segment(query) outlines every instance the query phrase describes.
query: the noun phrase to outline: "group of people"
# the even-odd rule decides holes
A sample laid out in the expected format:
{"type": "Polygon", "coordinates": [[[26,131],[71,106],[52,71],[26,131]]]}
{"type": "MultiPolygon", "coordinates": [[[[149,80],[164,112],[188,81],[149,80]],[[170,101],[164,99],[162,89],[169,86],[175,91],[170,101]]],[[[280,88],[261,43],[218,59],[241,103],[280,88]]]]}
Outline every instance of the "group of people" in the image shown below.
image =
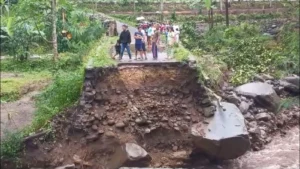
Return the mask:
{"type": "MultiPolygon", "coordinates": [[[[152,24],[147,26],[143,25],[139,25],[138,28],[137,32],[134,33],[135,45],[135,60],[141,59],[142,60],[147,60],[147,47],[152,50],[153,60],[157,60],[158,58],[158,47],[161,43],[162,38],[165,37],[165,41],[167,54],[167,58],[171,58],[173,54],[173,48],[174,44],[179,42],[179,28],[174,28],[178,30],[175,31],[173,26],[162,24],[152,24]],[[139,54],[140,58],[137,58],[139,54]]],[[[119,55],[119,60],[122,60],[125,49],[126,50],[129,56],[130,61],[132,57],[130,49],[131,39],[131,35],[127,25],[122,25],[122,31],[118,40],[115,46],[116,54],[114,58],[118,55],[119,55]]]]}

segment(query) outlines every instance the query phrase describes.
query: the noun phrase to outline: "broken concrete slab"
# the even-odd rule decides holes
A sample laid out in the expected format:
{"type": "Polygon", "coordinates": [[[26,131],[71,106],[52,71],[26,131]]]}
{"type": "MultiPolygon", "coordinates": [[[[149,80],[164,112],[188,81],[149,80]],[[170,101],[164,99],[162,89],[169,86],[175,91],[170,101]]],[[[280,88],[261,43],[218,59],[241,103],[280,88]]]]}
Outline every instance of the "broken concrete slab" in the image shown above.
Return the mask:
{"type": "Polygon", "coordinates": [[[232,159],[236,158],[244,154],[250,147],[250,143],[248,135],[247,129],[244,122],[244,118],[239,109],[234,104],[225,102],[221,102],[222,108],[217,105],[217,109],[214,116],[210,119],[208,124],[200,123],[193,125],[191,129],[191,133],[196,150],[197,149],[201,151],[211,157],[211,158],[223,160],[232,159]]]}
{"type": "Polygon", "coordinates": [[[236,92],[241,95],[253,98],[257,103],[271,111],[276,111],[280,103],[280,99],[279,97],[274,90],[272,85],[270,85],[266,83],[256,82],[251,82],[253,83],[248,83],[240,86],[235,89],[236,92]]]}
{"type": "Polygon", "coordinates": [[[151,158],[149,154],[140,146],[134,143],[127,143],[117,148],[110,161],[106,167],[108,169],[118,169],[121,167],[141,167],[148,166],[148,165],[151,160],[151,158]]]}

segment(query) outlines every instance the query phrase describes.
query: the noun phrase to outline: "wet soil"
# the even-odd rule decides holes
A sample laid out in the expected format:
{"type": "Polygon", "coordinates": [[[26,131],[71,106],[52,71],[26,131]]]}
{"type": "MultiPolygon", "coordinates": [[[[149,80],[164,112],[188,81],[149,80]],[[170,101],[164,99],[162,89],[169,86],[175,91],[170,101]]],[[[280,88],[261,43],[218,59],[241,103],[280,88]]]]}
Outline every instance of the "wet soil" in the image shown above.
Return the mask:
{"type": "MultiPolygon", "coordinates": [[[[299,111],[298,107],[280,112],[276,121],[281,121],[280,113],[286,115],[284,125],[277,129],[281,135],[273,130],[268,131],[268,137],[275,135],[274,140],[261,151],[251,152],[237,159],[213,164],[206,156],[190,155],[194,150],[188,132],[191,125],[207,119],[202,114],[202,108],[210,105],[207,94],[198,81],[197,71],[183,67],[161,66],[122,66],[99,77],[94,85],[95,89],[88,89],[85,85],[83,93],[84,97],[93,97],[92,102],[79,104],[54,118],[52,122],[53,132],[37,139],[28,140],[25,144],[24,153],[21,158],[22,168],[51,168],[76,163],[80,160],[81,165],[77,165],[78,168],[91,169],[101,169],[106,167],[110,161],[117,160],[110,157],[121,144],[128,142],[136,143],[144,148],[153,159],[148,167],[192,167],[212,169],[218,168],[229,169],[270,169],[267,167],[291,168],[298,164],[299,150],[299,129],[294,126],[291,130],[288,126],[298,125],[299,119],[293,115],[295,111],[299,111]]],[[[2,162],[3,167],[8,169],[16,167],[2,162]]],[[[253,145],[262,140],[251,139],[253,145]]],[[[269,143],[271,141],[265,142],[261,144],[269,143]]]]}
{"type": "MultiPolygon", "coordinates": [[[[20,92],[22,96],[20,99],[12,102],[5,103],[1,103],[1,140],[5,139],[6,133],[15,132],[21,129],[22,129],[28,125],[30,125],[34,116],[35,108],[35,103],[34,98],[39,94],[41,90],[45,88],[50,82],[49,80],[41,80],[41,81],[30,84],[23,86],[21,91],[20,92]]],[[[1,72],[1,78],[17,78],[22,77],[22,75],[15,73],[5,73],[1,72]]]]}

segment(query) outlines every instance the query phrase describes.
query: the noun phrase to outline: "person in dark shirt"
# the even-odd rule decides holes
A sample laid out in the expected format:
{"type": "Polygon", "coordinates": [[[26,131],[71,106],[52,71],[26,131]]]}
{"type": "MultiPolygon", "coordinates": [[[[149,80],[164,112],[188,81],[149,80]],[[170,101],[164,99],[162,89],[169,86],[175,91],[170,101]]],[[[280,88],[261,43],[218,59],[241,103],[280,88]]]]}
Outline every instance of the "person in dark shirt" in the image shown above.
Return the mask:
{"type": "Polygon", "coordinates": [[[120,55],[121,47],[120,40],[117,40],[117,43],[115,45],[115,51],[116,53],[113,57],[114,60],[117,55],[120,55]]]}
{"type": "Polygon", "coordinates": [[[143,48],[143,35],[141,31],[142,29],[142,27],[139,27],[138,30],[138,32],[135,32],[134,36],[135,40],[135,51],[136,49],[135,54],[135,60],[137,60],[137,54],[140,53],[141,58],[143,61],[143,54],[142,56],[143,48]]]}
{"type": "Polygon", "coordinates": [[[120,40],[121,48],[119,58],[119,60],[122,60],[123,55],[125,50],[126,49],[129,56],[130,61],[131,59],[131,54],[130,50],[131,36],[130,32],[127,28],[129,27],[127,25],[123,25],[122,27],[123,31],[121,32],[119,40],[120,40]]]}

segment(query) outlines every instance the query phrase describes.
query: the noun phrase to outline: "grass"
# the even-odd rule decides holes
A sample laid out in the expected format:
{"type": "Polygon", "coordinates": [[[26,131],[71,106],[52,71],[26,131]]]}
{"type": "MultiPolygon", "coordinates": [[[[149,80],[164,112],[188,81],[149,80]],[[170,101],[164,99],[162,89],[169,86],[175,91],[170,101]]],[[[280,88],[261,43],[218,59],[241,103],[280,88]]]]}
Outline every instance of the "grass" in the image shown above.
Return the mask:
{"type": "Polygon", "coordinates": [[[225,63],[219,60],[215,57],[211,55],[197,55],[197,65],[203,76],[204,80],[208,81],[209,82],[209,86],[213,88],[217,88],[218,84],[222,81],[224,76],[223,72],[227,69],[227,67],[225,63]]]}
{"type": "MultiPolygon", "coordinates": [[[[1,103],[6,102],[14,101],[18,99],[22,96],[22,94],[26,93],[26,91],[30,85],[36,84],[43,81],[51,79],[51,74],[48,72],[45,71],[43,72],[28,73],[24,73],[16,74],[19,76],[15,77],[5,77],[1,78],[1,90],[0,94],[1,98],[1,103]]],[[[2,75],[4,74],[2,71],[2,75]]]]}
{"type": "Polygon", "coordinates": [[[126,23],[126,24],[131,26],[133,27],[137,27],[138,24],[135,19],[136,19],[136,17],[131,15],[120,15],[114,14],[109,16],[111,16],[111,17],[121,22],[126,23]]]}
{"type": "Polygon", "coordinates": [[[190,52],[182,46],[177,44],[178,45],[174,45],[174,57],[177,61],[184,62],[189,60],[189,58],[190,52]]]}
{"type": "Polygon", "coordinates": [[[117,63],[111,58],[110,53],[110,51],[116,42],[118,38],[119,37],[111,37],[103,36],[99,41],[95,43],[94,47],[92,48],[84,59],[85,65],[85,67],[100,67],[114,65],[117,63]]]}
{"type": "Polygon", "coordinates": [[[278,108],[277,112],[280,112],[281,110],[288,109],[294,106],[298,106],[300,105],[300,101],[299,97],[290,97],[282,99],[278,108]]]}
{"type": "MultiPolygon", "coordinates": [[[[82,59],[77,58],[77,55],[72,54],[68,54],[68,56],[60,55],[65,58],[60,60],[56,65],[51,68],[47,66],[45,67],[39,64],[34,64],[34,70],[50,70],[47,72],[53,72],[53,78],[52,82],[41,94],[36,97],[36,109],[35,116],[31,125],[17,133],[12,133],[6,137],[6,139],[1,142],[1,159],[15,159],[17,158],[22,146],[21,142],[24,137],[34,132],[44,128],[51,128],[50,122],[53,117],[60,113],[62,113],[69,107],[75,104],[80,96],[84,78],[84,70],[87,66],[98,67],[110,66],[117,63],[110,57],[109,49],[115,44],[117,37],[105,37],[105,36],[96,41],[91,43],[86,51],[81,57],[82,59]]],[[[21,84],[33,83],[32,79],[38,79],[47,77],[42,72],[39,74],[30,72],[30,63],[25,63],[25,68],[21,66],[18,62],[15,69],[9,69],[16,72],[21,71],[25,71],[24,75],[21,79],[21,84]]],[[[10,67],[6,65],[5,70],[8,70],[10,67]]],[[[10,84],[15,84],[15,81],[11,81],[10,84]]],[[[36,61],[33,63],[44,63],[42,62],[36,61]]],[[[6,63],[13,65],[10,61],[6,63]]],[[[7,84],[7,88],[11,86],[7,84]]],[[[17,86],[14,91],[17,91],[17,86]]],[[[7,91],[11,89],[6,89],[7,91]]]]}

